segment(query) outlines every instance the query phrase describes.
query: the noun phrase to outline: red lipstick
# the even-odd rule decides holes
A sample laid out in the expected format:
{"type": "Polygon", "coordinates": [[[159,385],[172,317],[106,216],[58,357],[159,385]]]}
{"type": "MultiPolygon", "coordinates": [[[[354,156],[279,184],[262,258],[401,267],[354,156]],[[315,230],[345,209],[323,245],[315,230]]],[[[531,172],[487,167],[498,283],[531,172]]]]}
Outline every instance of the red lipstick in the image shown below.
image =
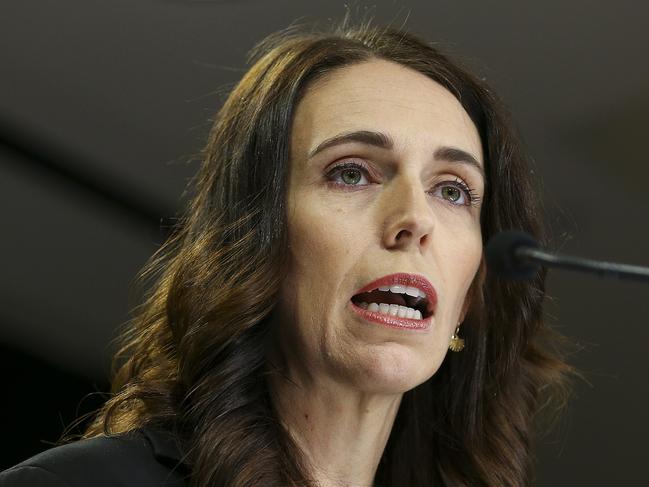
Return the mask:
{"type": "Polygon", "coordinates": [[[421,330],[429,328],[431,323],[433,314],[437,303],[437,295],[434,287],[429,280],[419,274],[397,273],[395,274],[387,275],[369,283],[357,291],[354,295],[371,292],[381,287],[396,285],[419,288],[425,294],[427,302],[426,307],[427,313],[423,319],[415,319],[402,317],[366,310],[350,301],[350,305],[353,311],[364,319],[373,322],[394,328],[411,329],[417,329],[421,330]]]}

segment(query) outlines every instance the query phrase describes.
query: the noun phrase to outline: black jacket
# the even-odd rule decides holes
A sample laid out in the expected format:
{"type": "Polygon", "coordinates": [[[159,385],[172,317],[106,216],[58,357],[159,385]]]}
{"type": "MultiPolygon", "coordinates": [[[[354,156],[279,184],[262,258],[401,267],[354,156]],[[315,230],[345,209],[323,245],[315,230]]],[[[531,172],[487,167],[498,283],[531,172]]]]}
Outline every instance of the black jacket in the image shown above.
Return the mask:
{"type": "Polygon", "coordinates": [[[161,432],[145,428],[130,433],[109,437],[101,437],[79,441],[54,448],[37,455],[5,471],[0,474],[0,487],[87,487],[154,487],[183,487],[187,485],[184,479],[188,473],[187,469],[182,465],[180,452],[172,438],[161,432]]]}

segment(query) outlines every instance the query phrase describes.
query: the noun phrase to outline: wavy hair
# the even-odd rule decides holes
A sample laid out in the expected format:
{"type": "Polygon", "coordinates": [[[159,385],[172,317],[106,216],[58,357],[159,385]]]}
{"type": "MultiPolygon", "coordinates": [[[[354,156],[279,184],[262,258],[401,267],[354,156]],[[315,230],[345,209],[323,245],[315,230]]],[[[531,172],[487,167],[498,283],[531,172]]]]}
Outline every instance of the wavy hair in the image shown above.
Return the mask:
{"type": "MultiPolygon", "coordinates": [[[[326,31],[294,26],[266,38],[253,49],[248,60],[251,66],[220,108],[201,158],[203,163],[193,182],[193,195],[175,232],[147,264],[139,277],[147,291],[122,337],[112,395],[85,433],[85,437],[123,433],[147,425],[173,432],[184,447],[193,486],[314,485],[300,451],[280,423],[267,384],[267,345],[272,333],[271,317],[288,264],[286,201],[290,136],[295,108],[311,82],[343,67],[375,59],[392,61],[424,74],[447,89],[458,99],[478,129],[483,144],[487,181],[481,220],[484,241],[506,228],[523,230],[545,243],[540,206],[530,167],[503,105],[485,84],[429,44],[402,30],[363,23],[355,26],[345,23],[326,31]]],[[[490,274],[483,262],[471,288],[472,304],[462,328],[468,345],[462,353],[449,354],[431,379],[405,394],[375,477],[376,486],[524,486],[533,479],[533,442],[537,414],[542,410],[558,411],[567,400],[572,369],[561,356],[562,337],[543,321],[544,272],[525,282],[504,281],[490,274]]]]}

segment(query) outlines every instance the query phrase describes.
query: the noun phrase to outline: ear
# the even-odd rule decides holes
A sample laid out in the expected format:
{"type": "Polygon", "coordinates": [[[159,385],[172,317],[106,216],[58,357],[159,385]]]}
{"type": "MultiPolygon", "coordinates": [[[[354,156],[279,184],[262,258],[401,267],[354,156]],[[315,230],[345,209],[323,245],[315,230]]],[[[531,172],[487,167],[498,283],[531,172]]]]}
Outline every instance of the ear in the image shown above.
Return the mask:
{"type": "Polygon", "coordinates": [[[467,294],[464,301],[460,315],[459,319],[459,323],[463,323],[469,310],[471,306],[472,289],[467,294]]]}
{"type": "Polygon", "coordinates": [[[482,258],[479,267],[470,286],[468,291],[467,291],[459,318],[460,323],[464,322],[467,315],[472,306],[473,305],[482,301],[482,289],[484,284],[486,272],[486,264],[484,258],[482,258]]]}

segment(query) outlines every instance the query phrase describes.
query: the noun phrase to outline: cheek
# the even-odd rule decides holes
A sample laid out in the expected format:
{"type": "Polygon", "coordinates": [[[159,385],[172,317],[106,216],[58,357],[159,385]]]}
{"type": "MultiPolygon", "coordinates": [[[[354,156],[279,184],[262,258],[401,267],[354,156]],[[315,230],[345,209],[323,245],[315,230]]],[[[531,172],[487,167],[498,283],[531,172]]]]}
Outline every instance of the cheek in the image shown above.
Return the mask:
{"type": "Polygon", "coordinates": [[[292,207],[288,220],[289,247],[290,251],[289,271],[286,280],[282,286],[280,315],[286,327],[287,336],[291,337],[291,347],[296,350],[300,350],[301,359],[308,362],[319,361],[322,348],[337,337],[330,336],[336,328],[330,321],[342,307],[347,305],[347,297],[342,299],[340,289],[348,274],[353,268],[356,257],[362,255],[362,250],[358,252],[359,239],[358,234],[342,209],[323,204],[316,198],[303,198],[292,207]]]}
{"type": "Polygon", "coordinates": [[[293,213],[289,219],[289,236],[293,261],[299,268],[320,269],[316,274],[321,276],[329,274],[334,270],[351,264],[354,252],[359,251],[362,240],[358,238],[363,232],[359,232],[359,224],[342,208],[303,198],[301,204],[293,209],[293,213]]]}
{"type": "Polygon", "coordinates": [[[482,237],[479,227],[469,229],[461,235],[456,233],[446,240],[448,243],[440,255],[441,269],[448,292],[454,307],[461,307],[464,303],[465,297],[479,269],[482,258],[482,237]]]}

